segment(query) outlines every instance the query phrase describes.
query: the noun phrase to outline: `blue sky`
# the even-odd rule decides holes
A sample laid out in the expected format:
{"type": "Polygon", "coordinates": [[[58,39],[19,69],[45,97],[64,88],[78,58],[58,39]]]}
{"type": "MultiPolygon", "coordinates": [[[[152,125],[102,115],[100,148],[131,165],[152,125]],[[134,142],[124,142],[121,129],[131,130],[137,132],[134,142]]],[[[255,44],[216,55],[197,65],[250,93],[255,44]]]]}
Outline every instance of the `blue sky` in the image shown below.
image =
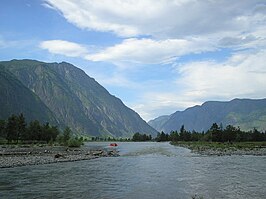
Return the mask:
{"type": "Polygon", "coordinates": [[[34,59],[49,62],[58,62],[67,61],[82,69],[90,76],[94,78],[112,94],[120,98],[128,106],[140,114],[146,121],[165,114],[170,114],[176,111],[211,100],[229,100],[235,98],[265,98],[266,90],[266,0],[221,0],[217,1],[183,0],[78,0],[0,0],[0,60],[23,59],[34,59]]]}

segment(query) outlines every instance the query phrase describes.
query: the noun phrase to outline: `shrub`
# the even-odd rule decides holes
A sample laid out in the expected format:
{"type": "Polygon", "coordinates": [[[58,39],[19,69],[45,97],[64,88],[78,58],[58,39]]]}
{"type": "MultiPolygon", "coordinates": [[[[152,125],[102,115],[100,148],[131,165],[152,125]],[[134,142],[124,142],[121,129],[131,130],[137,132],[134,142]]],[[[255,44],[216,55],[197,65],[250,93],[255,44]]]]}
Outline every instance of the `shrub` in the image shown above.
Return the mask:
{"type": "Polygon", "coordinates": [[[68,141],[68,145],[67,143],[68,147],[80,147],[83,143],[83,142],[79,140],[74,138],[70,138],[68,141]]]}

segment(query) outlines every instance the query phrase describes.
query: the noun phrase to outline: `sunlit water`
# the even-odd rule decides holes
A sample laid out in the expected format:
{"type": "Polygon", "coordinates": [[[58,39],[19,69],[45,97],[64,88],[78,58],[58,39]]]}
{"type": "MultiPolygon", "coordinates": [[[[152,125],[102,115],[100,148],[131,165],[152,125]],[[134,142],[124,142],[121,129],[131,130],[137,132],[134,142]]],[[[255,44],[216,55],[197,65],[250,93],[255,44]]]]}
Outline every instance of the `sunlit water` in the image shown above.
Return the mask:
{"type": "MultiPolygon", "coordinates": [[[[105,199],[116,198],[124,198],[128,199],[133,198],[139,199],[146,198],[157,199],[178,198],[191,198],[195,195],[201,196],[205,198],[250,198],[254,199],[259,198],[266,198],[266,156],[202,156],[191,153],[186,149],[173,146],[167,143],[117,143],[120,145],[116,148],[120,151],[121,157],[100,158],[92,160],[44,165],[28,166],[4,169],[0,169],[0,198],[89,198],[101,198],[105,199]]],[[[97,147],[99,146],[108,147],[108,143],[87,143],[88,147],[97,147]]]]}

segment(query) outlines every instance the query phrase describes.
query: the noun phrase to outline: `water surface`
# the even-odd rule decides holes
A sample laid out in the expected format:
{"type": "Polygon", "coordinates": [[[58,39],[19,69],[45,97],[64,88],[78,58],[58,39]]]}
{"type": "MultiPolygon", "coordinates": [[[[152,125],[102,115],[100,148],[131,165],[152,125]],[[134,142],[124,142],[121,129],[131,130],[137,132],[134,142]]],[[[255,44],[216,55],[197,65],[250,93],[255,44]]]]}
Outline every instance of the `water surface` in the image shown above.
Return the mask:
{"type": "MultiPolygon", "coordinates": [[[[167,143],[154,143],[119,143],[118,149],[122,155],[119,157],[102,158],[91,160],[44,165],[28,166],[13,168],[0,169],[0,198],[101,198],[105,199],[114,198],[156,198],[160,199],[175,198],[190,198],[195,195],[202,196],[205,198],[244,198],[250,199],[265,198],[266,194],[265,184],[266,185],[266,156],[202,156],[191,153],[188,149],[174,146],[167,143]]],[[[104,147],[108,147],[108,143],[87,143],[87,147],[91,148],[104,147]]]]}

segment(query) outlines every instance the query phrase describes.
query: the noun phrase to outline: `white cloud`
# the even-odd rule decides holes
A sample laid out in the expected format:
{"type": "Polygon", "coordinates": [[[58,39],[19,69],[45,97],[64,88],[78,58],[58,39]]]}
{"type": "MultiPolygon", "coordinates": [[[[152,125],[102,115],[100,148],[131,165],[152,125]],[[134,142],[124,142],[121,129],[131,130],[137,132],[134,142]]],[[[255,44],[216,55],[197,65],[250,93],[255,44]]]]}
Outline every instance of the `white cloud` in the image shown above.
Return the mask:
{"type": "Polygon", "coordinates": [[[120,62],[124,62],[146,64],[154,64],[171,63],[181,56],[187,54],[192,53],[196,53],[213,50],[214,48],[204,40],[196,38],[190,39],[191,40],[179,39],[156,40],[148,39],[140,39],[133,38],[125,40],[121,43],[111,47],[109,47],[97,53],[88,55],[85,57],[89,60],[96,61],[106,61],[115,63],[120,62]]]}
{"type": "Polygon", "coordinates": [[[168,115],[173,113],[178,110],[183,110],[188,107],[190,107],[196,105],[200,103],[200,101],[193,101],[193,99],[182,96],[175,90],[171,91],[173,92],[152,91],[145,93],[142,97],[139,102],[136,102],[129,104],[130,107],[140,114],[142,118],[144,118],[147,122],[150,120],[162,115],[168,115]]]}
{"type": "Polygon", "coordinates": [[[126,0],[82,0],[78,1],[74,0],[46,0],[46,5],[56,9],[71,23],[80,28],[85,29],[108,32],[113,32],[119,36],[130,37],[140,35],[150,35],[158,37],[177,38],[185,36],[206,35],[224,32],[238,33],[245,32],[252,32],[256,26],[264,26],[265,18],[265,1],[259,0],[254,0],[230,1],[226,0],[214,1],[190,0],[126,0]]]}
{"type": "Polygon", "coordinates": [[[186,90],[183,95],[199,100],[203,101],[207,99],[218,99],[222,98],[229,99],[236,97],[265,97],[266,89],[266,65],[265,67],[266,59],[266,50],[262,50],[257,52],[244,52],[236,54],[231,57],[226,62],[222,63],[217,63],[213,61],[199,62],[194,62],[187,64],[183,65],[180,69],[178,69],[182,76],[177,82],[178,84],[182,84],[186,90]]]}
{"type": "Polygon", "coordinates": [[[156,40],[148,39],[140,39],[132,38],[125,40],[121,43],[107,48],[94,53],[88,53],[89,51],[87,48],[79,44],[67,41],[59,40],[50,40],[41,42],[40,47],[47,50],[51,53],[55,54],[59,54],[72,57],[81,57],[88,60],[93,61],[105,61],[114,63],[119,66],[121,63],[134,64],[156,64],[173,63],[179,57],[186,54],[193,53],[198,53],[215,49],[205,40],[195,38],[189,39],[191,40],[179,39],[156,40]]]}
{"type": "MultiPolygon", "coordinates": [[[[111,0],[82,0],[78,1],[74,0],[46,0],[43,6],[58,10],[69,22],[80,28],[84,29],[107,32],[112,32],[121,37],[130,37],[118,44],[84,55],[84,47],[79,46],[77,51],[69,52],[64,49],[55,49],[57,45],[51,46],[51,43],[46,49],[53,53],[64,54],[68,56],[81,56],[86,59],[93,61],[105,61],[114,63],[117,65],[123,65],[131,63],[149,64],[168,63],[172,63],[176,58],[186,54],[218,50],[220,47],[237,49],[254,48],[264,48],[266,45],[266,31],[265,27],[266,19],[265,11],[266,5],[262,0],[256,0],[230,1],[226,0],[214,1],[188,0],[111,0]],[[148,35],[151,37],[138,39],[137,36],[148,35]]],[[[72,46],[74,49],[78,46],[72,46]]]]}
{"type": "Polygon", "coordinates": [[[88,53],[87,48],[79,44],[67,41],[59,40],[47,40],[49,41],[44,41],[40,43],[40,48],[48,50],[50,53],[63,55],[71,57],[83,57],[88,53]]]}
{"type": "Polygon", "coordinates": [[[176,81],[167,80],[164,84],[168,84],[168,87],[163,84],[164,90],[160,87],[160,82],[151,84],[144,84],[143,86],[145,89],[140,92],[139,100],[129,103],[130,107],[139,113],[146,121],[165,114],[170,114],[178,110],[184,110],[184,109],[195,105],[199,105],[206,101],[215,100],[230,100],[234,98],[265,98],[266,88],[266,49],[254,52],[247,51],[243,52],[239,52],[230,57],[225,61],[221,63],[213,61],[193,62],[185,64],[176,68],[178,73],[176,81]]]}

